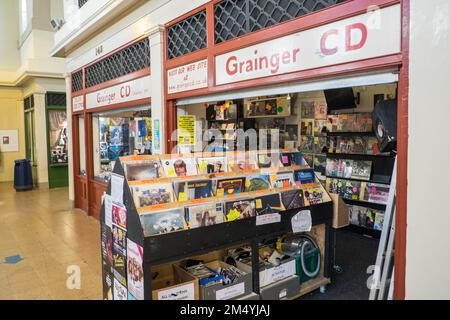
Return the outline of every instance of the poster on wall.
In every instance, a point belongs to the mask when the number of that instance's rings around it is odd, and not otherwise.
[[[127,270],[128,288],[130,294],[137,300],[144,300],[144,294],[143,261],[143,248],[132,241],[128,239],[127,244],[127,250],[128,266]]]
[[[126,287],[121,284],[117,279],[114,279],[113,291],[114,293],[113,298],[114,296],[114,300],[127,300],[128,298],[128,293]]]
[[[19,152],[19,134],[18,129],[14,129],[16,130],[0,130],[0,152]]]
[[[181,146],[191,146],[195,145],[195,116],[187,115],[183,115],[185,116],[178,116],[178,145]]]

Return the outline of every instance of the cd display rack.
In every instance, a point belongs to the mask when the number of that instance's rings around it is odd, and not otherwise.
[[[302,284],[296,298],[330,283],[334,249],[332,233],[333,207],[330,197],[320,183],[308,181],[291,185],[278,185],[267,190],[243,190],[238,194],[232,194],[235,190],[224,187],[226,192],[220,191],[221,183],[225,179],[237,180],[236,176],[249,176],[257,174],[267,175],[274,180],[277,172],[294,172],[309,170],[302,166],[300,153],[281,149],[279,152],[269,151],[264,154],[272,157],[271,166],[261,162],[262,158],[259,152],[255,159],[256,167],[242,169],[242,171],[205,173],[199,172],[207,167],[197,162],[197,174],[187,175],[189,159],[195,159],[214,156],[210,154],[152,156],[134,156],[121,158],[117,161],[102,204],[101,216],[102,270],[104,299],[125,300],[152,300],[152,269],[156,266],[171,263],[192,257],[244,244],[250,244],[252,253],[252,291],[258,298],[261,290],[260,286],[258,253],[260,244],[266,241],[293,232],[292,218],[302,211],[307,210],[311,213],[312,225],[322,227],[321,238],[316,240],[321,243],[322,271],[317,278]],[[230,219],[231,215],[225,215],[224,222],[190,229],[185,221],[177,228],[172,226],[156,233],[154,224],[147,225],[146,217],[155,217],[158,212],[182,209],[184,215],[186,207],[213,201],[225,203],[237,199],[254,199],[270,194],[279,194],[281,200],[286,192],[304,192],[312,188],[321,194],[321,200],[307,199],[298,206],[291,206],[287,209],[283,202],[279,222],[269,224],[257,225],[257,215]],[[200,179],[212,181],[215,191],[210,197],[189,200],[185,195],[173,195],[163,203],[147,205],[148,198],[136,196],[136,187],[151,184],[162,186],[185,181],[197,181]],[[182,177],[176,175],[181,172],[175,170],[180,158],[184,160]],[[155,161],[172,165],[173,169],[154,166]],[[254,157],[249,153],[245,153],[246,160]],[[219,155],[229,158],[231,152]],[[161,200],[165,197],[158,194],[157,198]],[[246,189],[252,185],[245,182]],[[145,177],[149,172],[153,177]]]

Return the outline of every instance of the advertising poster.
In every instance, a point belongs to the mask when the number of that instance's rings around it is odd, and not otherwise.
[[[113,297],[115,298],[112,300],[127,300],[128,298],[128,293],[126,287],[121,284],[117,279],[114,279],[114,284],[113,288],[114,293]]]
[[[126,208],[120,205],[113,203],[112,206],[112,223],[126,230],[127,224],[127,213]]]
[[[184,115],[186,116],[178,116],[178,145],[183,146],[191,146],[195,145],[195,116],[189,116]]]
[[[128,239],[127,244],[127,248],[128,266],[127,271],[128,287],[129,293],[137,300],[144,300],[144,285],[143,278],[144,280],[143,271],[143,248],[132,241]]]

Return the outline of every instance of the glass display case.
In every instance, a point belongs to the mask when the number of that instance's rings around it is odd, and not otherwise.
[[[50,158],[49,160],[51,165],[62,164],[68,164],[67,142],[68,144],[67,125],[67,118],[66,111],[62,110],[48,110],[49,136],[50,154]]]

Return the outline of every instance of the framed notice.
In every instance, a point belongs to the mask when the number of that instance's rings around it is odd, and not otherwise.
[[[195,116],[187,115],[183,115],[185,116],[178,116],[178,145],[181,146],[191,146],[195,145],[195,120],[196,120]]]
[[[0,152],[19,152],[19,134],[18,129],[14,129],[16,130],[0,130]]]

